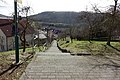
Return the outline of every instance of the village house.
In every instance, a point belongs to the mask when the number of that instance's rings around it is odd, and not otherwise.
[[[15,38],[13,32],[14,32],[13,29],[13,19],[4,18],[0,18],[0,51],[4,51],[13,50],[15,48],[14,43],[15,45]],[[26,37],[25,35],[26,39],[26,42],[29,44],[31,44],[33,39],[34,30],[29,24],[29,26],[26,31]],[[25,20],[21,20],[19,26],[18,24],[18,28],[19,34],[18,32],[19,36],[23,31],[25,26],[26,26],[26,22],[28,21]],[[21,48],[21,41],[19,38],[19,45]]]
[[[35,33],[34,38],[35,42],[34,40],[34,45],[41,46],[46,44],[47,40],[47,32],[45,31],[40,30],[36,30],[37,33]]]

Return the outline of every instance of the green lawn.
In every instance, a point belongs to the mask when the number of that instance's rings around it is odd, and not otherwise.
[[[26,52],[31,52],[35,51],[36,52],[43,51],[47,48],[45,47],[40,46],[39,48],[37,47],[33,48],[35,49],[31,48],[26,48]],[[11,50],[13,51],[0,52],[0,55],[10,55],[15,54],[15,50]],[[24,49],[19,49],[19,52],[20,54],[24,52],[21,51]]]
[[[117,48],[119,50],[120,50],[120,42],[111,42],[111,45],[115,48],[116,48],[116,49],[113,49],[112,47],[108,46],[107,46],[105,41],[92,41],[92,43],[91,43],[88,41],[81,41],[73,40],[73,43],[69,42],[70,43],[66,43],[66,41],[64,41],[60,40],[58,43],[60,47],[68,50],[71,52],[75,53],[79,53],[78,54],[82,52],[87,52],[94,55],[101,54],[99,55],[110,54],[108,55],[115,54],[119,54],[120,52],[116,50]]]

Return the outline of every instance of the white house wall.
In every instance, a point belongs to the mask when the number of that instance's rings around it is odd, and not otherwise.
[[[8,42],[8,50],[11,50],[15,48],[15,37],[13,36],[14,37],[9,37],[7,38]],[[26,36],[26,41],[29,43],[33,42],[31,41],[33,37],[33,34],[26,34],[25,38]],[[20,37],[19,39],[19,46],[21,44]]]
[[[33,35],[34,34],[26,34],[26,40],[29,44],[32,43]]]
[[[7,49],[6,37],[2,30],[0,28],[0,51],[6,51]]]
[[[26,40],[29,44],[32,44],[33,34],[26,34],[25,36]],[[19,44],[21,47],[21,41],[19,37]]]
[[[15,37],[14,36],[12,37],[7,37],[6,39],[6,37],[2,30],[0,28],[0,38],[2,37],[4,39],[0,39],[0,47],[0,51],[5,51],[15,49]],[[26,34],[26,40],[30,45],[32,43],[33,35],[34,34]],[[19,46],[21,43],[20,38],[19,40]],[[4,50],[3,48],[4,46]],[[2,40],[2,41],[1,42],[1,40]]]
[[[14,49],[15,47],[14,48],[15,44],[14,46],[15,40],[15,38],[13,37],[8,37],[7,40],[8,45],[7,43],[7,49],[10,50]]]

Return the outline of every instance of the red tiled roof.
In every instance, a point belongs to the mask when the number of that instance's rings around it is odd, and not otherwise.
[[[12,26],[13,20],[11,19],[0,19],[0,28],[4,33],[7,37],[11,37],[12,35]]]
[[[14,21],[11,19],[0,19],[0,25],[3,24],[12,23]]]
[[[13,24],[12,26],[13,20],[11,19],[0,19],[0,25],[2,24],[6,24],[6,25],[0,26],[1,31],[2,30],[7,37],[12,37],[12,28]],[[19,30],[19,32],[22,32],[24,28],[26,25],[26,20],[21,20],[20,23],[24,26],[18,26]],[[34,33],[34,29],[30,26],[29,26],[26,31],[26,34],[33,34]],[[10,23],[12,24],[7,24],[5,23]]]
[[[0,27],[0,28],[4,33],[7,37],[11,37],[12,35],[12,29],[11,25],[8,25],[4,26]]]
[[[20,23],[21,24],[24,26],[19,26],[19,31],[22,32],[26,26],[27,22],[26,20],[21,20]],[[34,32],[34,31],[33,27],[28,24],[27,31],[26,29],[26,34],[33,34]]]

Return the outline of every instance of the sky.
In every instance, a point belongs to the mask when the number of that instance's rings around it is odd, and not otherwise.
[[[31,15],[39,13],[46,11],[73,11],[75,12],[86,11],[87,8],[88,11],[92,11],[92,5],[97,5],[99,9],[104,10],[110,5],[114,5],[114,0],[22,0],[22,4],[17,4],[21,6],[21,7],[26,6],[30,6],[31,8],[31,13],[28,15]],[[0,2],[0,14],[3,14],[8,16],[12,15],[12,14],[14,11],[14,0],[3,0],[7,2],[6,3]],[[120,3],[120,0],[118,0],[118,3]]]

